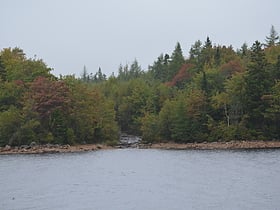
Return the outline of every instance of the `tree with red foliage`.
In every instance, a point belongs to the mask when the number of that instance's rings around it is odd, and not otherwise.
[[[52,81],[44,77],[38,77],[30,84],[29,99],[31,100],[32,106],[32,110],[38,113],[41,119],[48,119],[49,117],[54,111],[59,110],[64,112],[68,110],[67,104],[70,102],[69,91],[67,87],[63,81]]]
[[[223,64],[220,68],[220,70],[221,74],[227,78],[230,78],[233,74],[238,73],[244,72],[245,70],[242,66],[239,61],[235,60],[232,60],[227,63]]]
[[[72,141],[68,134],[69,131],[68,126],[68,118],[70,111],[69,109],[70,105],[70,93],[68,88],[63,81],[51,80],[45,77],[40,76],[30,83],[29,90],[25,96],[24,104],[25,110],[25,114],[27,119],[34,119],[40,121],[40,132],[42,133],[42,137],[41,141],[54,143],[61,144],[72,143]]]
[[[183,87],[186,81],[188,81],[191,77],[191,73],[190,75],[189,69],[193,67],[193,65],[191,64],[183,64],[179,71],[178,72],[170,82],[166,83],[166,85],[171,87],[175,86],[179,87]]]

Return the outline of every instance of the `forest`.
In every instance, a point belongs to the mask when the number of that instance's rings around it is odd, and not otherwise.
[[[120,65],[117,74],[107,77],[100,68],[95,74],[88,73],[85,66],[80,78],[73,75],[56,76],[51,73],[52,69],[41,59],[33,58],[27,58],[23,50],[19,48],[6,48],[1,50],[0,55],[0,146],[11,145],[11,146],[28,145],[32,142],[39,144],[91,144],[102,143],[110,145],[118,144],[120,132],[142,136],[144,143],[170,142],[185,143],[210,141],[253,140],[280,140],[280,41],[277,33],[272,25],[270,32],[264,39],[264,43],[256,40],[251,47],[244,43],[240,49],[234,50],[232,46],[214,45],[208,36],[204,42],[197,40],[191,47],[188,56],[184,56],[180,43],[176,44],[173,52],[160,54],[158,58],[144,71],[136,59],[129,65]]]

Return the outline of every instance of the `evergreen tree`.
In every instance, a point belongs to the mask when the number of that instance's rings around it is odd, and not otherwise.
[[[279,38],[278,34],[275,29],[273,25],[272,24],[270,31],[270,35],[268,36],[266,36],[266,47],[276,46],[274,45],[279,44]]]
[[[272,78],[275,80],[279,81],[280,79],[280,55],[278,55],[276,64],[274,65],[273,74]]]
[[[55,110],[51,115],[51,118],[50,129],[54,137],[54,139],[55,143],[60,144],[68,144],[67,139],[67,126],[65,117],[63,113],[59,110]]]
[[[101,67],[99,67],[98,72],[96,72],[94,76],[91,78],[90,79],[91,81],[97,83],[101,82],[106,81],[106,75],[102,73]]]
[[[82,77],[83,78],[81,78],[83,82],[89,82],[89,77],[86,66],[83,67]]]
[[[202,50],[202,57],[200,65],[200,70],[202,70],[205,64],[206,65],[211,66],[211,60],[213,55],[212,54],[212,43],[209,37],[207,35],[207,38]]]
[[[202,43],[200,40],[197,40],[191,47],[190,52],[189,50],[190,60],[191,62],[197,64],[199,63],[201,59]]]
[[[204,48],[212,48],[212,42],[209,37],[208,35],[205,43]]]
[[[155,61],[153,65],[149,67],[150,71],[152,72],[153,78],[161,81],[162,82],[167,82],[167,73],[169,61],[169,55],[167,54],[164,55],[162,54],[158,57],[157,61]]]
[[[262,96],[268,92],[269,83],[268,76],[266,69],[267,67],[267,63],[265,57],[264,51],[261,46],[260,42],[256,41],[252,47],[252,51],[250,59],[250,63],[248,66],[247,73],[245,79],[245,91],[247,110],[247,114],[249,118],[249,127],[257,130],[255,131],[260,131],[262,127],[264,122],[263,113],[265,110],[265,103],[262,99]]]
[[[135,59],[131,65],[129,70],[130,72],[130,77],[133,78],[138,78],[143,72],[141,68],[141,67],[136,59]]]
[[[247,55],[248,53],[248,47],[247,43],[244,43],[241,47],[241,56],[243,57]]]
[[[185,62],[185,61],[181,47],[180,43],[178,42],[171,56],[171,59],[168,70],[168,74],[167,78],[170,82],[177,73]]]
[[[216,67],[220,66],[221,62],[221,51],[219,45],[217,48],[216,46],[216,51],[214,56],[215,64]]]
[[[1,56],[0,57],[0,81],[3,80],[1,81],[6,81],[7,73],[5,69],[4,65],[2,61]]]

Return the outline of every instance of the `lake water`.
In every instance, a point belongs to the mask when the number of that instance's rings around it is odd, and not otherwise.
[[[241,150],[237,151],[201,150],[158,150],[120,149],[68,154],[22,155],[0,155],[0,210],[7,210],[100,210],[142,210],[203,209],[232,209],[273,210],[280,209],[280,150]]]

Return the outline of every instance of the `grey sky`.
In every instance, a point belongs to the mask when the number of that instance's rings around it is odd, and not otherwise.
[[[129,63],[136,58],[144,69],[155,61],[161,53],[171,53],[175,46],[176,42],[180,41],[185,57],[194,42],[199,39],[204,42],[208,34],[214,44],[228,45],[232,44],[234,48],[239,48],[246,41],[250,47],[255,40],[264,41],[265,36],[269,34],[270,26],[274,25],[276,31],[280,32],[280,0],[230,0],[133,0],[21,0],[0,0],[0,24],[1,28],[0,39],[0,48],[13,47],[21,47],[30,58],[36,55],[47,63],[49,67],[55,68],[53,73],[57,75],[74,74],[79,77],[85,64],[89,72],[95,73],[100,65],[105,74],[109,75],[113,72],[117,73],[119,64]]]

